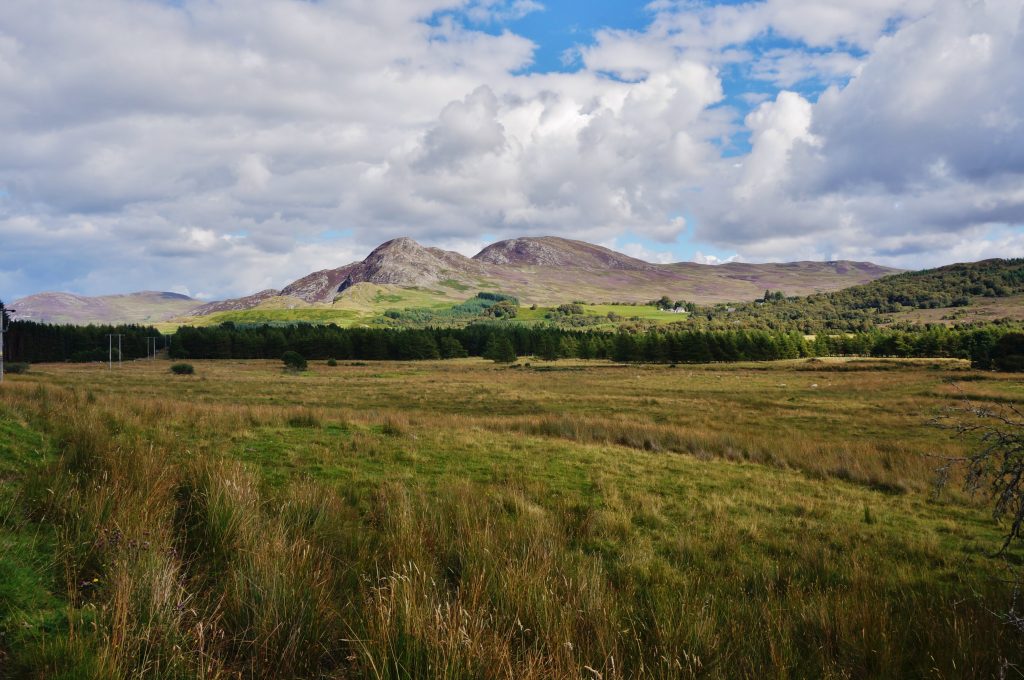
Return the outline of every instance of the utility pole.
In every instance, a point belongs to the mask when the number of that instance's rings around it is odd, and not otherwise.
[[[119,367],[121,366],[122,360],[122,334],[108,334],[108,369],[112,369],[112,359],[113,339],[115,336],[118,340],[118,345]]]
[[[6,309],[1,301],[0,303],[0,383],[4,382],[4,334],[9,330],[9,318],[6,314],[15,312],[16,310],[10,309]]]

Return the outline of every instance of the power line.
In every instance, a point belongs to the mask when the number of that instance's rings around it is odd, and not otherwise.
[[[10,318],[7,314],[16,312],[16,310],[10,309],[6,309],[2,302],[0,302],[0,383],[4,382],[4,335],[9,329]]]
[[[113,339],[115,336],[118,340],[118,362],[120,367],[122,363],[122,340],[123,334],[107,334],[108,340],[108,369],[112,369],[112,361]]]

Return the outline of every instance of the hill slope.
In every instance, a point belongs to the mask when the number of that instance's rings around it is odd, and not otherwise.
[[[203,304],[180,294],[150,292],[92,298],[65,293],[42,293],[15,302],[20,318],[58,323],[146,322],[153,323],[169,321],[194,323],[243,311],[249,320],[328,321],[340,316],[352,321],[376,316],[391,308],[453,306],[481,292],[501,292],[515,296],[526,305],[552,306],[577,300],[598,303],[641,303],[664,296],[704,304],[755,300],[768,288],[798,295],[837,290],[867,282],[898,271],[869,263],[839,261],[754,264],[734,263],[718,266],[689,263],[652,264],[591,243],[555,237],[528,237],[493,243],[471,258],[458,253],[421,245],[409,238],[399,238],[381,244],[362,261],[313,272],[279,289],[268,289],[247,296]],[[371,301],[344,293],[361,284],[369,284],[374,292]]]
[[[514,295],[526,304],[554,305],[575,300],[598,302],[643,302],[665,295],[702,303],[753,300],[770,287],[801,295],[836,290],[878,278],[898,271],[869,263],[852,262],[706,265],[683,263],[663,265],[649,263],[590,243],[554,237],[517,238],[492,244],[470,259],[456,252],[424,247],[409,238],[392,239],[377,248],[364,260],[333,269],[317,271],[295,281],[280,290],[265,291],[252,296],[205,305],[194,312],[199,315],[223,311],[252,309],[279,295],[313,305],[344,304],[343,292],[356,284],[363,283],[420,289],[436,295],[440,301],[465,299],[480,291],[499,291]]]
[[[1024,295],[1024,259],[992,259],[978,262],[955,264],[928,270],[905,272],[841,290],[808,296],[707,307],[687,322],[692,325],[724,329],[740,327],[800,331],[805,333],[865,331],[878,326],[904,322],[937,322],[949,324],[974,320],[990,321],[996,318],[1024,320],[1024,305],[1018,303]]]
[[[200,301],[184,295],[168,292],[145,291],[127,294],[90,297],[60,292],[45,292],[29,296],[15,301],[10,306],[17,310],[16,318],[49,323],[89,324],[114,323],[151,323],[163,321],[188,313],[200,305]]]

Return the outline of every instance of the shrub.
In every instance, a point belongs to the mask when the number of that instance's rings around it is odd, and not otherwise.
[[[1024,371],[1024,333],[1018,332],[1012,332],[1004,335],[998,340],[992,351],[992,361],[999,370],[1011,372],[1019,372]]]
[[[333,358],[331,358],[326,361],[327,366],[334,367],[338,366],[338,362]]]
[[[289,350],[282,355],[281,359],[287,369],[294,371],[304,371],[307,367],[307,362],[305,358],[297,352]]]
[[[30,367],[30,363],[20,362],[5,363],[5,372],[12,374],[23,374],[29,371]]]
[[[186,363],[175,363],[170,368],[171,372],[177,375],[190,375],[194,374],[194,369],[193,365]]]
[[[484,316],[496,318],[515,318],[518,312],[515,302],[504,300],[486,308],[483,313]]]

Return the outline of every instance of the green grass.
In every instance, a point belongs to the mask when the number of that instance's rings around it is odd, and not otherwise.
[[[447,279],[439,282],[439,285],[447,287],[459,291],[466,291],[471,289],[471,287],[462,283],[457,280],[453,279]]]
[[[585,313],[605,316],[609,313],[614,313],[626,318],[637,318],[667,322],[683,320],[687,317],[686,313],[676,313],[663,310],[651,305],[583,305]]]
[[[355,310],[326,308],[316,308],[311,307],[296,309],[256,309],[220,312],[197,318],[197,325],[214,326],[226,322],[245,324],[279,323],[284,324],[303,322],[318,324],[328,324],[332,323],[346,327],[367,318]]]
[[[161,330],[169,331],[184,323],[201,326],[212,326],[227,322],[239,324],[292,324],[296,323],[335,324],[342,327],[361,325],[391,325],[383,314],[390,310],[429,310],[440,312],[454,308],[461,304],[474,288],[454,280],[446,280],[438,284],[462,294],[451,298],[446,291],[429,289],[368,284],[358,284],[340,294],[332,306],[307,305],[291,298],[288,303],[295,308],[284,308],[280,299],[272,300],[254,309],[220,312],[200,317],[179,318],[174,324],[160,324]],[[684,320],[687,315],[667,312],[650,305],[583,305],[584,314],[590,317],[599,317],[589,328],[613,330],[621,324],[636,320],[658,323],[669,323]],[[544,316],[555,307],[539,307],[531,310],[529,305],[522,305],[515,322],[529,323],[552,322]],[[612,322],[606,317],[610,311],[623,318]],[[481,284],[478,288],[494,288]]]
[[[87,623],[88,613],[69,611],[68,603],[55,586],[54,562],[57,542],[54,529],[50,524],[30,521],[19,486],[50,457],[50,443],[6,409],[0,409],[0,677],[86,677],[96,670],[96,659],[90,648],[78,644],[71,632],[72,623]]]
[[[172,324],[161,324],[161,330],[172,330],[179,325],[214,326],[226,322],[241,324],[293,324],[297,323],[334,324],[343,327],[384,324],[383,313],[390,309],[426,308],[433,309],[447,309],[461,302],[462,298],[451,298],[443,291],[369,284],[356,285],[340,294],[332,305],[310,305],[295,299],[287,298],[289,307],[283,307],[282,299],[275,299],[252,309],[220,312],[198,317],[181,317]]]
[[[173,677],[645,677],[992,677],[1003,659],[1020,663],[1020,640],[990,612],[1005,609],[1009,593],[998,581],[1003,564],[989,556],[1001,533],[978,502],[955,492],[933,498],[933,454],[962,454],[964,444],[925,424],[928,417],[959,397],[948,381],[956,378],[971,398],[1021,402],[1024,388],[1010,376],[966,370],[960,362],[786,362],[676,368],[577,362],[552,362],[557,372],[468,361],[312,366],[304,376],[282,376],[277,362],[196,362],[197,379],[170,382],[158,361],[111,372],[87,366],[44,366],[10,380],[0,394],[2,433],[21,443],[6,454],[17,508],[45,507],[40,559],[4,582],[27,598],[18,608],[43,619],[61,606],[95,623],[64,636],[75,648],[46,667],[50,674]],[[51,448],[64,455],[45,461],[33,451]],[[103,588],[81,590],[82,578],[98,578]]]
[[[445,291],[406,287],[359,284],[343,292],[332,305],[308,305],[289,298],[289,304],[295,308],[282,307],[279,298],[249,310],[217,312],[206,316],[181,318],[172,324],[159,324],[160,330],[169,331],[184,323],[200,326],[214,326],[226,322],[241,324],[292,324],[296,323],[335,324],[342,327],[361,325],[391,325],[383,314],[390,310],[429,310],[440,313],[463,304],[471,288],[451,279],[440,284],[464,295],[450,298]],[[684,320],[687,315],[667,312],[650,305],[583,305],[584,314],[590,317],[599,317],[588,328],[612,330],[624,323],[636,320],[658,323],[670,323]],[[533,309],[526,305],[520,307],[516,322],[529,324],[551,321],[545,317],[554,307],[540,307]],[[621,319],[612,321],[607,318],[609,311],[619,315]],[[462,323],[472,319],[468,316]]]
[[[607,329],[614,329],[623,324],[636,320],[661,324],[681,321],[686,319],[687,313],[678,314],[665,311],[651,305],[606,305],[586,304],[582,306],[585,317],[596,317],[593,324],[586,328]],[[516,321],[528,323],[537,322],[552,322],[545,316],[557,308],[538,306],[535,310],[525,305],[520,307]],[[611,312],[622,318],[612,321],[606,316]]]

